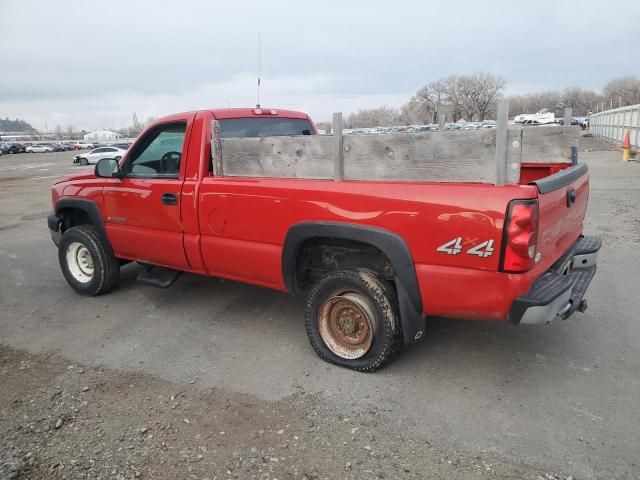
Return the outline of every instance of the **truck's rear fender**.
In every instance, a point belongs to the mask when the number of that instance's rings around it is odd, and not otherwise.
[[[55,204],[55,214],[48,218],[49,228],[59,228],[63,231],[77,224],[92,224],[96,229],[99,237],[105,247],[110,254],[114,254],[106,233],[104,223],[97,204],[89,200],[73,198],[61,198]]]
[[[381,251],[388,259],[393,269],[395,283],[399,304],[403,337],[405,344],[411,344],[423,337],[425,326],[421,297],[414,264],[411,253],[406,242],[399,235],[384,229],[374,227],[333,222],[301,222],[290,227],[285,238],[282,255],[282,269],[284,284],[290,292],[297,294],[303,293],[303,289],[298,280],[298,261],[301,250],[305,242],[316,238],[326,238],[346,240],[350,240],[369,245]]]

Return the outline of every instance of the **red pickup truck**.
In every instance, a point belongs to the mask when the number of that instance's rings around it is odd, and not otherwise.
[[[316,135],[316,128],[306,113],[265,109],[214,109],[167,116],[148,126],[120,161],[103,158],[92,171],[60,179],[52,187],[53,212],[47,219],[65,279],[81,295],[97,295],[109,291],[117,283],[121,266],[134,260],[142,266],[138,280],[151,286],[169,287],[183,271],[225,278],[307,296],[305,323],[310,343],[322,359],[361,371],[374,371],[390,360],[403,347],[423,338],[427,316],[506,321],[515,324],[536,324],[564,318],[587,307],[583,297],[595,271],[600,238],[582,235],[588,195],[588,172],[585,163],[523,166],[519,184],[499,186],[485,183],[446,183],[407,181],[338,181],[296,178],[225,177],[214,173],[211,124],[217,122],[220,138]]]

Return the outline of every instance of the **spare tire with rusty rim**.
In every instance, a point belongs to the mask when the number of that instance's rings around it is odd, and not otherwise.
[[[328,273],[317,282],[309,292],[306,308],[306,330],[310,343],[319,356],[329,362],[363,372],[372,372],[384,366],[394,355],[402,344],[396,295],[392,286],[373,271],[365,268],[353,270],[339,270]]]

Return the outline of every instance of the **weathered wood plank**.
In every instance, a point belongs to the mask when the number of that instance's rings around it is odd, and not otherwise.
[[[449,131],[434,133],[426,133],[344,136],[344,159],[345,179],[352,180],[421,181],[448,182],[473,182],[494,183],[495,175],[496,131],[484,129],[467,131]],[[512,143],[515,139],[518,144],[507,149],[509,165],[506,178],[507,183],[517,183],[519,179],[520,161],[520,131],[509,129],[507,141]]]
[[[580,126],[541,126],[539,127],[524,127],[522,130],[523,135],[522,140],[522,163],[558,163],[571,161],[571,146],[578,146],[580,131]]]
[[[218,121],[215,120],[211,122],[211,155],[213,168],[213,172],[216,177],[223,177],[223,163]]]
[[[507,173],[508,169],[507,158],[508,147],[507,143],[508,127],[508,103],[505,99],[498,100],[496,116],[496,149],[495,164],[496,170],[495,185],[504,185],[506,182]]]
[[[334,165],[332,152],[334,143],[333,136],[325,136],[316,135],[310,136],[251,138],[235,138],[221,139],[225,176],[274,177],[329,179],[334,178]]]
[[[333,152],[334,172],[334,181],[342,181],[344,178],[344,166],[343,143],[343,122],[342,113],[338,112],[333,114],[332,123],[334,146]]]

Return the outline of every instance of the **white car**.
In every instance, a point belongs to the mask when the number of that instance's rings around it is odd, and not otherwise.
[[[76,150],[83,149],[91,149],[96,148],[97,145],[96,145],[92,143],[81,141],[74,143],[74,147]]]
[[[113,158],[119,161],[126,152],[126,150],[116,147],[99,147],[88,152],[76,155],[73,158],[73,163],[83,165],[96,164],[101,158]]]
[[[44,145],[40,144],[41,145],[31,145],[27,147],[26,147],[25,151],[28,152],[35,153],[39,153],[52,152],[52,147],[48,145]]]

